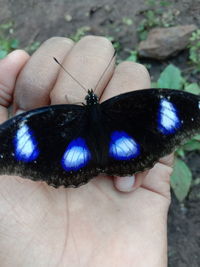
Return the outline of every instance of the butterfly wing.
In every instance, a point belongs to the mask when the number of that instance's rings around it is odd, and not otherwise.
[[[104,124],[106,134],[110,136],[110,141],[108,149],[108,162],[105,168],[105,172],[112,175],[114,174],[123,176],[150,168],[161,157],[170,153],[187,138],[200,131],[200,97],[183,91],[166,89],[148,89],[146,90],[140,90],[120,95],[106,101],[101,104],[103,115]]]
[[[37,109],[24,113],[12,118],[4,123],[0,127],[0,174],[10,174],[17,175],[34,180],[39,180],[44,181],[56,187],[61,185],[68,186],[77,186],[86,183],[88,179],[97,175],[95,164],[93,160],[92,152],[87,143],[86,138],[88,123],[88,116],[87,111],[84,106],[72,105],[56,105]]]

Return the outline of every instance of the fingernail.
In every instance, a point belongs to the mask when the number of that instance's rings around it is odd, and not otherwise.
[[[129,176],[121,177],[115,176],[115,185],[118,190],[122,192],[131,192],[133,190],[135,182],[135,175],[131,175],[133,176]]]

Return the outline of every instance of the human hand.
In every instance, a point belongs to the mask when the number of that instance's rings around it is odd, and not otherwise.
[[[45,266],[96,267],[100,266],[107,267],[117,266],[158,267],[167,266],[167,215],[170,202],[170,194],[169,179],[172,169],[172,155],[162,159],[150,170],[131,177],[120,178],[98,177],[93,179],[86,185],[76,189],[61,188],[55,189],[42,182],[36,182],[12,176],[0,176],[0,265],[5,267],[10,266]],[[23,51],[15,51],[6,58],[0,61],[0,121],[4,122],[8,118],[7,109],[13,99],[14,110],[28,110],[50,104],[61,104],[66,103],[66,98],[71,103],[82,102],[86,93],[52,60],[53,56],[59,59],[70,73],[87,88],[94,88],[113,54],[113,47],[109,41],[101,37],[85,37],[75,45],[70,39],[56,37],[46,41],[31,58]],[[126,92],[150,87],[150,80],[148,72],[142,65],[131,62],[120,63],[114,70],[114,60],[100,82],[95,92],[103,101],[115,95]],[[130,192],[123,193],[119,191]]]

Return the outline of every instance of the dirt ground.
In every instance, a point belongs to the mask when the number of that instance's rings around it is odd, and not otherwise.
[[[13,36],[20,40],[20,45],[22,48],[36,41],[42,42],[47,39],[53,36],[77,36],[77,30],[83,27],[88,30],[88,34],[111,36],[120,43],[121,48],[118,55],[121,59],[125,59],[128,54],[128,49],[134,50],[138,43],[138,37],[136,29],[143,18],[144,12],[148,7],[144,0],[126,0],[122,1],[110,0],[104,0],[100,1],[94,0],[77,1],[71,0],[45,0],[41,1],[31,0],[21,0],[17,1],[11,0],[0,0],[0,24],[10,21],[14,21],[14,31]],[[169,267],[200,267],[200,185],[193,185],[193,186],[187,199],[181,204],[173,197],[172,203],[169,214],[168,232],[169,238]],[[172,14],[175,9],[179,11],[178,15],[174,17],[175,25],[196,24],[200,29],[200,0],[174,0],[169,2],[172,4],[167,7]],[[162,62],[140,60],[142,61],[151,64],[151,76],[155,78],[167,64],[172,63],[178,66],[183,70],[188,69],[187,52],[182,52],[175,57]],[[200,178],[200,171],[199,166],[200,154],[192,153],[189,154],[187,160],[193,172],[194,178]],[[194,76],[187,72],[186,74],[192,83],[194,81],[199,81],[199,76]],[[133,23],[129,23],[125,18],[130,18]]]

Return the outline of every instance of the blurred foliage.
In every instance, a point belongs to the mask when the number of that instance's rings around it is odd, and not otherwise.
[[[121,51],[122,50],[122,46],[121,43],[112,36],[106,36],[107,39],[110,40],[114,48],[117,53]]]
[[[191,38],[190,37],[189,52],[189,58],[191,62],[195,67],[195,71],[198,72],[196,71],[200,72],[200,29],[196,30],[198,31],[193,32]]]
[[[122,22],[126,25],[130,26],[133,25],[133,20],[132,19],[127,17],[123,17],[122,20]]]
[[[130,55],[126,58],[126,61],[130,61],[137,62],[138,58],[138,54],[136,50],[133,50],[129,51]]]
[[[171,2],[167,1],[162,1],[150,0],[146,2],[147,7],[148,8],[142,12],[144,13],[142,13],[144,17],[142,21],[140,23],[137,29],[139,35],[139,39],[144,41],[147,37],[148,33],[152,28],[157,27],[167,27],[174,26],[175,24],[175,19],[176,17],[179,13],[179,11],[174,9],[169,9],[168,6],[172,4]]]
[[[85,26],[78,28],[75,33],[70,36],[70,37],[73,41],[77,42],[88,33],[91,29],[89,26]]]
[[[1,24],[0,27],[0,59],[1,59],[7,56],[7,54],[16,49],[19,47],[19,40],[12,38],[13,30],[13,22],[8,22],[4,24]]]
[[[36,41],[32,43],[24,48],[25,50],[26,51],[31,54],[37,50],[41,44],[39,41]]]

